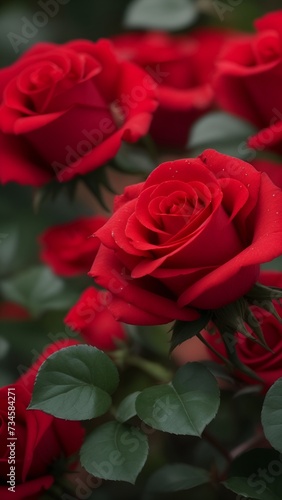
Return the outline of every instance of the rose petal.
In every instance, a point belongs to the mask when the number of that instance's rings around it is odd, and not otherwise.
[[[180,319],[188,321],[199,318],[197,311],[189,308],[178,308],[175,301],[168,298],[168,293],[164,290],[165,295],[160,295],[160,287],[158,283],[151,279],[150,284],[143,288],[142,280],[132,280],[128,274],[125,274],[127,270],[123,266],[120,261],[117,260],[114,252],[104,248],[99,251],[89,274],[95,278],[96,282],[114,294],[113,301],[109,307],[117,319],[122,320],[123,316],[123,310],[117,317],[117,310],[113,311],[115,296],[118,296],[119,304],[125,303],[125,311],[129,304],[140,310],[140,304],[142,304],[142,310],[151,317],[156,315],[155,311],[161,311],[162,323],[167,323],[175,319]]]

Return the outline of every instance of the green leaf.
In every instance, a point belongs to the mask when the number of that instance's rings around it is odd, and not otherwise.
[[[107,170],[105,166],[102,166],[98,169],[92,171],[85,175],[80,177],[80,178],[100,204],[103,209],[108,212],[110,211],[109,207],[104,199],[104,194],[103,189],[107,190],[113,194],[117,194],[111,185],[108,176]]]
[[[118,422],[112,421],[105,424],[95,429],[87,438],[80,451],[81,464],[88,472],[96,477],[108,480],[113,480],[126,481],[134,484],[137,476],[144,466],[148,453],[148,443],[146,435],[138,429],[132,426]]]
[[[157,29],[164,30],[180,30],[193,24],[197,20],[199,13],[197,6],[192,0],[134,0],[130,4],[125,13],[124,24],[126,27],[133,28]]]
[[[204,429],[216,415],[219,405],[220,400],[219,389],[216,381],[209,371],[199,363],[187,363],[178,370],[171,383],[164,385],[153,386],[142,391],[136,401],[136,411],[140,419],[153,428],[169,433],[196,436],[200,437]]]
[[[54,310],[62,310],[70,308],[79,297],[73,290],[68,288],[65,282],[60,278],[52,273],[48,267],[42,266],[35,266],[18,274],[10,279],[3,280],[0,286],[0,290],[5,299],[19,304],[29,310],[32,315],[37,316],[45,311]]]
[[[282,317],[278,313],[272,301],[274,300],[278,301],[282,299],[282,292],[281,288],[275,287],[269,287],[256,283],[253,287],[248,294],[245,295],[245,296],[249,303],[253,304],[265,310],[274,316],[278,321],[282,322]]]
[[[249,479],[240,477],[232,477],[223,483],[226,488],[243,497],[248,499],[269,500],[281,500],[281,497],[270,491],[268,486],[263,486],[267,484],[261,479],[255,479],[253,484],[253,478]],[[262,493],[259,493],[260,489],[264,489]],[[258,486],[259,490],[254,489]],[[254,484],[254,486],[251,485]]]
[[[282,292],[281,288],[269,286],[266,286],[259,283],[256,283],[252,288],[245,296],[246,297],[250,299],[257,300],[278,300],[282,298]]]
[[[0,270],[1,274],[7,272],[7,268],[8,270],[12,269],[12,265],[17,256],[17,251],[19,244],[19,236],[18,232],[15,227],[7,226],[4,229],[1,224],[0,233]]]
[[[31,403],[28,409],[39,409],[56,417],[71,420],[84,420],[97,417],[107,412],[111,405],[111,394],[116,390],[119,380],[118,372],[114,364],[106,354],[94,347],[83,345],[78,345],[62,349],[51,355],[41,366],[36,379]]]
[[[173,330],[171,341],[170,353],[179,345],[189,339],[197,335],[200,331],[206,327],[211,317],[211,311],[201,311],[201,315],[199,319],[190,322],[186,322],[178,320],[174,323]]]
[[[196,467],[181,463],[166,465],[155,472],[150,478],[147,483],[144,494],[144,500],[148,500],[156,497],[152,496],[156,493],[165,493],[188,490],[210,482],[210,475],[206,470]]]
[[[157,165],[151,158],[148,154],[147,151],[142,148],[135,145],[128,144],[123,142],[118,152],[114,158],[110,162],[111,166],[115,169],[124,173],[133,174],[144,174],[148,175]]]
[[[187,148],[195,150],[200,152],[204,149],[209,148],[213,148],[219,151],[219,152],[238,157],[247,159],[250,155],[251,150],[246,145],[247,138],[255,133],[257,129],[243,120],[222,111],[216,111],[206,115],[199,119],[192,128],[188,139]]]
[[[135,404],[137,397],[140,393],[140,391],[137,391],[127,396],[120,404],[115,415],[117,420],[122,423],[127,421],[136,415],[136,411]]]
[[[238,494],[248,498],[260,500],[280,500],[282,488],[282,463],[279,453],[272,449],[255,449],[246,453],[235,459],[231,466],[230,473],[230,478],[223,482],[225,487]]]
[[[262,410],[262,423],[265,435],[267,439],[274,448],[282,453],[282,378],[280,378],[272,385],[266,394]]]
[[[281,272],[282,272],[282,256],[278,256],[280,257],[273,259],[273,260],[262,264],[261,267],[262,271],[271,271],[275,270]]]
[[[216,325],[225,343],[229,344],[229,341],[226,342],[226,334],[234,335],[238,332],[242,333],[247,338],[258,344],[271,352],[270,348],[266,344],[260,324],[249,308],[247,301],[243,296],[235,301],[218,309],[214,310],[213,319],[214,324]],[[257,336],[252,335],[246,328],[247,323]],[[227,352],[234,351],[234,345],[227,347]]]

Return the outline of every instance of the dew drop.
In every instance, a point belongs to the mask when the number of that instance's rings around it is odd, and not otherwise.
[[[274,193],[271,195],[274,197],[277,195]]]

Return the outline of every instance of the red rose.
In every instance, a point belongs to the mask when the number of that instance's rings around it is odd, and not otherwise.
[[[214,62],[224,43],[229,35],[223,31],[212,29],[201,29],[188,35],[173,36],[163,32],[134,33],[117,36],[112,39],[118,54],[138,64],[148,71],[158,85],[158,93],[160,105],[154,116],[150,131],[155,141],[163,145],[176,146],[184,146],[187,142],[188,132],[193,122],[210,108],[213,102],[213,93],[210,82],[214,66]]]
[[[86,274],[89,270],[99,247],[99,241],[93,237],[93,233],[103,225],[108,219],[100,215],[95,217],[81,218],[67,223],[51,227],[40,236],[39,240],[42,245],[42,249],[40,255],[41,260],[50,266],[55,273],[62,276],[72,276],[80,274]]]
[[[54,481],[53,477],[50,472],[50,466],[63,455],[68,457],[77,452],[81,447],[84,434],[83,428],[79,422],[71,422],[58,419],[37,410],[27,410],[30,400],[35,376],[39,367],[49,354],[63,347],[75,344],[67,341],[55,345],[42,355],[34,367],[14,384],[0,389],[0,438],[0,496],[2,500],[14,499],[19,500],[38,500],[46,489],[50,488]],[[13,442],[8,440],[8,411],[15,411],[15,426],[16,439],[15,443],[16,461],[15,467],[16,477],[15,493],[8,490],[7,478],[11,465],[8,461],[12,454],[6,444]],[[10,393],[10,407],[8,404],[8,389]]]
[[[267,173],[270,178],[271,178],[272,182],[282,189],[282,168],[281,164],[278,164],[271,161],[265,160],[256,160],[252,162],[253,165],[258,171]]]
[[[255,22],[258,34],[247,35],[229,44],[217,63],[214,86],[217,99],[221,106],[228,111],[242,117],[258,126],[262,130],[248,142],[250,146],[261,150],[279,144],[281,150],[282,131],[281,94],[282,72],[282,11],[271,12]]]
[[[103,291],[99,291],[92,287],[90,287],[85,290],[76,304],[68,313],[64,321],[70,328],[80,333],[85,341],[89,344],[106,351],[116,349],[117,345],[116,340],[124,340],[126,335],[124,329],[120,323],[114,319],[108,308],[111,298],[110,293]]]
[[[233,344],[233,339],[228,338],[236,350],[239,360],[256,373],[263,381],[266,389],[270,387],[278,378],[282,377],[282,326],[281,322],[268,312],[256,306],[251,306],[252,311],[259,321],[267,344],[273,350],[270,352],[251,341],[241,334],[237,332]],[[269,286],[282,287],[282,273],[276,272],[263,272],[259,281],[263,284]],[[227,354],[222,339],[218,333],[210,335],[207,331],[204,335],[209,344],[216,349],[215,350],[227,358]],[[245,375],[241,371],[236,371],[236,376],[242,380],[257,385],[258,381]],[[282,306],[274,302],[278,314],[282,317]],[[215,361],[220,362],[219,358],[209,350],[209,356]],[[247,329],[252,333],[251,328]]]
[[[104,40],[94,43],[84,40],[78,40],[61,45],[46,43],[37,45],[25,53],[15,64],[0,71],[0,180],[4,183],[10,181],[38,186],[50,181],[56,175],[61,180],[66,181],[78,174],[82,175],[99,167],[116,154],[123,140],[133,142],[146,133],[151,121],[151,115],[156,106],[154,83],[145,72],[132,63],[120,61],[114,53],[108,40]]]
[[[27,310],[21,306],[15,303],[9,302],[3,302],[1,303],[0,304],[0,319],[3,320],[25,320],[30,318],[30,316]]]
[[[109,290],[114,296],[109,308],[118,319],[132,324],[157,324],[166,323],[176,319],[189,321],[199,317],[195,308],[203,309],[218,308],[237,299],[249,290],[256,281],[259,274],[259,264],[277,257],[282,251],[282,221],[281,217],[282,191],[274,185],[266,174],[262,174],[249,164],[241,160],[224,155],[212,150],[207,150],[195,159],[185,159],[163,163],[153,171],[145,182],[128,187],[122,195],[116,198],[114,214],[96,234],[101,244],[90,273],[100,285]]]

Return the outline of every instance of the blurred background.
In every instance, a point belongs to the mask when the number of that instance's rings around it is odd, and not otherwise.
[[[17,58],[20,53],[39,41],[50,41],[59,43],[76,38],[87,38],[91,40],[96,40],[101,37],[105,37],[121,32],[124,28],[123,20],[126,7],[130,4],[130,0],[62,0],[57,2],[58,9],[50,6],[50,13],[53,8],[53,13],[48,16],[48,22],[45,21],[45,17],[37,13],[44,11],[44,5],[48,4],[48,0],[1,0],[0,5],[0,66],[4,66]],[[232,27],[244,30],[251,30],[253,19],[268,11],[281,8],[281,0],[270,0],[266,2],[254,0],[223,0],[217,3],[213,0],[194,0],[201,10],[202,15],[198,23],[207,25]],[[23,27],[29,25],[30,40],[17,45],[20,52],[16,53],[11,43],[11,33],[21,36]],[[220,19],[218,10],[222,11],[224,3],[228,6],[224,14],[224,20]]]

